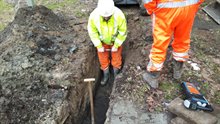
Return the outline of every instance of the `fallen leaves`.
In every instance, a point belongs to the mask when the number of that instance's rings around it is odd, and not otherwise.
[[[163,92],[159,90],[152,90],[149,95],[146,99],[147,109],[149,112],[157,111],[158,109],[157,108],[161,106],[160,103],[160,102]]]

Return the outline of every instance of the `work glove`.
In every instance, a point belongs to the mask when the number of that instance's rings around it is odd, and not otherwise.
[[[98,52],[104,52],[104,47],[100,47],[102,48],[97,48]]]
[[[118,51],[118,47],[117,49],[114,45],[111,49],[111,52],[117,52]]]

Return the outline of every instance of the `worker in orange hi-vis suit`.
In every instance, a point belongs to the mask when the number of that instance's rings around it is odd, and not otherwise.
[[[166,52],[169,45],[171,41],[171,37],[173,36],[172,46],[173,50],[172,54],[173,56],[173,68],[174,72],[173,77],[178,80],[181,76],[183,68],[183,64],[189,57],[188,52],[190,48],[190,35],[194,20],[194,19],[200,4],[205,0],[145,0],[144,5],[149,15],[151,15],[153,28],[153,42],[151,51],[149,56],[150,60],[147,66],[147,72],[143,76],[146,81],[154,88],[158,88],[158,80],[160,76],[160,72],[163,66],[163,64],[166,58]]]

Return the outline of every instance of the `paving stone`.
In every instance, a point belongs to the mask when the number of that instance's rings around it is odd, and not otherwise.
[[[125,115],[129,117],[133,117],[131,116],[137,117],[137,112],[134,107],[131,101],[124,101],[122,100],[118,102],[113,106],[113,114],[116,115]]]
[[[218,119],[218,123],[216,124],[220,124],[220,105],[218,104],[214,104],[213,107],[214,110],[212,114],[216,116]]]
[[[197,111],[186,109],[183,105],[183,100],[179,98],[177,98],[173,100],[168,107],[168,110],[173,113],[182,118],[185,120],[189,121],[190,123],[201,124],[216,124],[218,120],[217,119],[215,116],[210,114],[210,113],[202,111]]]
[[[111,121],[111,124],[136,124],[137,123],[136,120],[129,118],[131,117],[127,117],[123,116],[124,117],[116,116],[118,117],[113,117]]]
[[[168,124],[168,122],[164,120],[168,120],[166,119],[168,118],[166,114],[162,113],[142,113],[139,117],[139,119],[138,124]]]
[[[171,120],[171,124],[188,124],[188,122],[181,118],[179,117],[177,117]]]
[[[169,120],[168,122],[168,117],[167,113],[153,113],[143,110],[138,109],[132,102],[133,101],[125,100],[121,100],[117,99],[116,102],[110,104],[110,108],[107,113],[107,117],[105,123],[106,124],[169,124],[167,123],[171,121]]]

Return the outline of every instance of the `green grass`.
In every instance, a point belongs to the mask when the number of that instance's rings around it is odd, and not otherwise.
[[[81,17],[85,16],[85,13],[84,13],[79,10],[80,11],[76,11],[75,13],[76,17]]]
[[[205,82],[201,83],[201,90],[200,88],[199,92],[204,95],[208,93],[210,88],[210,84],[208,82]]]
[[[216,92],[218,93],[215,93],[215,97],[214,98],[216,99],[212,100],[217,104],[220,104],[220,92]]]
[[[54,11],[59,10],[63,11],[65,13],[74,14],[75,16],[79,18],[81,17],[85,17],[86,15],[86,13],[81,11],[81,9],[84,9],[84,7],[81,3],[80,5],[78,4],[79,0],[64,0],[61,2],[46,1],[45,0],[42,4],[48,8]]]
[[[142,86],[141,86],[138,90],[137,94],[142,97],[144,97],[146,92],[148,91],[148,85],[144,85]]]
[[[208,3],[204,2],[201,4],[201,7],[204,7],[208,5]]]
[[[160,105],[156,107],[155,110],[157,112],[162,112],[163,111],[163,107]]]
[[[72,4],[72,5],[77,1],[75,0],[65,0],[61,2],[54,2],[56,3],[50,2],[44,5],[47,7],[52,10],[59,9],[57,8],[62,8],[68,6]],[[45,2],[44,1],[44,3],[45,3]]]
[[[164,93],[164,98],[167,100],[171,100],[178,96],[178,94],[182,91],[179,83],[175,83],[166,82],[162,83],[161,82],[160,88]]]
[[[0,0],[0,14],[1,14],[13,8],[13,6],[7,3],[2,0]]]
[[[5,0],[0,0],[0,31],[2,31],[6,26],[8,21],[10,20],[11,16],[12,15],[8,14],[12,12],[14,7],[11,5],[5,2],[3,1]]]
[[[0,24],[0,31],[2,31],[5,27],[5,25],[4,24]]]

